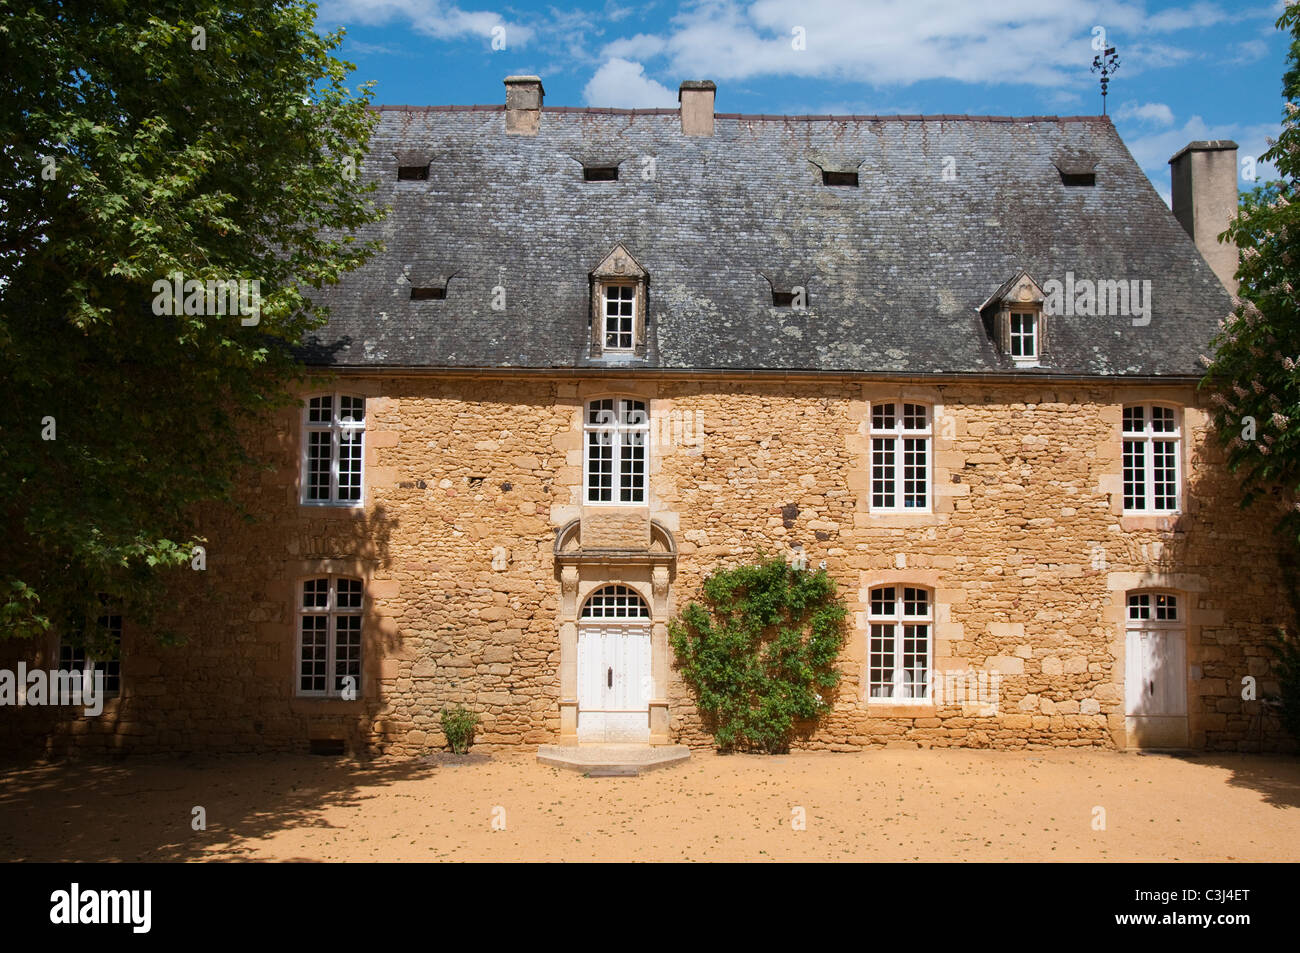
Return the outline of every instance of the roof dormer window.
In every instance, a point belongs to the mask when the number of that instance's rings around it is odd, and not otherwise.
[[[619,176],[619,169],[617,165],[589,165],[583,167],[583,177],[586,182],[600,182],[617,181]]]
[[[645,356],[648,275],[620,242],[589,276],[591,287],[591,353],[592,357],[636,358]]]
[[[406,165],[398,167],[398,179],[402,181],[426,181],[428,178],[428,164],[423,165]]]
[[[1038,314],[1027,311],[1011,311],[1009,315],[1009,353],[1015,363],[1038,363]]]
[[[1002,285],[979,309],[986,328],[1000,351],[1016,367],[1039,367],[1043,357],[1048,317],[1045,306],[1046,296],[1036,281],[1022,270]]]

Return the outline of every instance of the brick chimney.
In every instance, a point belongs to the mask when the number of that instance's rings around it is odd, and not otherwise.
[[[541,80],[538,76],[516,75],[506,77],[504,81],[506,88],[506,133],[510,135],[537,136],[544,93]]]
[[[713,81],[683,81],[679,89],[680,115],[683,134],[689,136],[712,136],[714,131],[714,107],[716,86]]]
[[[1238,250],[1234,242],[1218,243],[1217,236],[1226,229],[1238,210],[1237,165],[1237,143],[1229,140],[1192,141],[1171,158],[1172,208],[1175,217],[1192,238],[1204,258],[1227,289],[1235,295],[1238,285],[1234,277],[1238,264]]]

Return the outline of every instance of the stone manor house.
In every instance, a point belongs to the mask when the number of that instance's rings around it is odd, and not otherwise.
[[[546,107],[538,77],[507,77],[504,105],[384,107],[363,170],[393,211],[378,227],[387,251],[327,294],[330,323],[304,344],[308,360],[333,376],[264,437],[276,470],[251,476],[245,502],[262,519],[250,525],[215,507],[205,520],[208,566],[177,584],[174,617],[187,642],[164,647],[117,615],[101,620],[121,640],[120,660],[101,662],[55,642],[35,648],[29,663],[104,670],[113,694],[99,718],[29,708],[0,717],[0,743],[56,750],[79,744],[143,750],[306,750],[340,744],[357,753],[417,754],[443,743],[438,712],[457,703],[482,714],[478,745],[522,747],[561,742],[711,743],[667,642],[668,625],[714,567],[771,553],[833,574],[851,610],[833,713],[796,742],[805,747],[1068,745],[1232,749],[1257,744],[1259,703],[1241,700],[1246,675],[1268,690],[1265,638],[1289,619],[1265,520],[1238,510],[1236,485],[1208,433],[1200,358],[1230,306],[1237,250],[1214,240],[1237,206],[1236,144],[1194,141],[1172,158],[1172,214],[1105,117],[803,116],[716,114],[713,82],[683,82],[677,111]]]

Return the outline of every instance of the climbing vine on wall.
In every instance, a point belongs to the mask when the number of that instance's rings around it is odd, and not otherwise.
[[[688,604],[678,618],[669,623],[669,636],[680,670],[697,695],[698,708],[712,724],[717,745],[722,750],[754,750],[770,753],[787,751],[798,722],[818,719],[831,709],[829,697],[841,678],[835,663],[846,637],[844,622],[847,612],[833,578],[824,570],[799,570],[776,557],[714,571],[704,581],[701,601]]]

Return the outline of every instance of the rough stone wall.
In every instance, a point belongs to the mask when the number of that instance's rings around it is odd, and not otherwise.
[[[1264,635],[1289,619],[1263,518],[1240,516],[1233,480],[1207,445],[1193,387],[953,384],[642,381],[624,390],[650,397],[652,418],[681,424],[657,429],[652,453],[649,514],[674,532],[680,553],[668,596],[675,612],[698,595],[703,578],[715,565],[750,557],[760,549],[827,562],[850,606],[850,627],[833,714],[799,744],[842,749],[889,745],[1125,745],[1123,596],[1132,588],[1160,587],[1177,591],[1187,612],[1190,743],[1213,749],[1253,747],[1253,704],[1240,701],[1241,677],[1265,674]],[[444,705],[461,704],[482,712],[479,745],[532,746],[558,737],[560,584],[552,552],[556,529],[581,512],[581,402],[620,385],[524,379],[481,381],[410,376],[339,383],[335,390],[367,395],[365,508],[352,510],[299,505],[299,414],[286,411],[264,445],[276,468],[252,478],[244,503],[260,519],[250,524],[214,507],[205,517],[209,569],[179,574],[171,625],[184,642],[163,647],[127,622],[122,693],[97,719],[69,717],[66,709],[7,709],[0,713],[0,745],[57,751],[74,745],[146,750],[304,750],[313,738],[343,738],[355,752],[417,754],[444,743],[437,716]],[[891,583],[924,585],[935,591],[935,670],[970,669],[1002,676],[996,713],[974,705],[907,706],[864,701],[867,603],[870,587]],[[366,579],[365,661],[359,702],[295,698],[295,597],[300,579],[323,571]],[[1183,407],[1184,512],[1174,519],[1120,515],[1120,415],[1123,402],[1165,400]],[[917,400],[933,405],[932,513],[882,516],[868,507],[870,401]],[[673,668],[667,685],[672,741],[709,744],[687,687]],[[49,667],[53,646],[38,646],[28,660]]]

